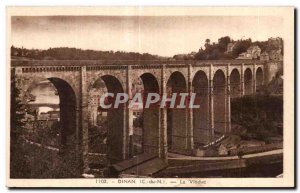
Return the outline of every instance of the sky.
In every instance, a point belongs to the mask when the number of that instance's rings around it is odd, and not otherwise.
[[[107,51],[121,51],[147,53],[163,56],[171,56],[178,54],[189,53],[193,51],[198,51],[201,46],[203,47],[206,39],[216,42],[220,37],[229,36],[234,40],[250,38],[254,41],[264,41],[271,37],[283,37],[283,31],[282,27],[283,21],[281,17],[258,16],[243,16],[239,17],[223,16],[159,16],[155,17],[143,16],[139,17],[135,16],[39,16],[13,16],[11,22],[11,33],[12,45],[29,49],[47,49],[51,47],[71,47]]]

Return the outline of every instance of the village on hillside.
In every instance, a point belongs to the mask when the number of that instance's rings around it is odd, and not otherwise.
[[[178,60],[190,60],[197,59],[195,60],[228,59],[234,59],[253,60],[257,60],[270,61],[268,60],[277,61],[281,61],[283,58],[283,42],[282,38],[278,37],[274,38],[270,38],[266,41],[258,42],[259,41],[253,42],[250,39],[234,41],[227,36],[219,39],[217,43],[211,43],[209,39],[206,40],[205,45],[205,50],[201,47],[198,52],[192,52],[188,54],[180,54],[174,55],[173,59]]]

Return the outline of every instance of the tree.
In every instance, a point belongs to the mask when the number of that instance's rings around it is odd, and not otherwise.
[[[277,136],[281,135],[277,129],[277,125],[282,124],[283,118],[283,100],[282,96],[262,95],[255,96],[243,96],[245,97],[235,99],[231,101],[231,115],[232,123],[239,125],[246,129],[247,129],[247,133],[243,134],[242,137],[253,138],[259,140],[267,140],[268,137]]]
[[[205,48],[207,48],[210,44],[210,39],[206,39],[205,42]]]
[[[12,70],[11,77],[11,92],[10,115],[10,142],[11,140],[10,149],[10,177],[13,178],[21,178],[26,177],[27,172],[28,174],[28,169],[24,153],[23,152],[23,146],[21,140],[22,132],[23,134],[25,124],[23,122],[25,114],[25,108],[24,106],[19,99],[20,92],[18,88],[16,86],[16,77],[14,74],[14,70]]]
[[[221,52],[225,52],[227,50],[227,46],[231,41],[230,37],[228,36],[224,36],[226,37],[222,37],[218,39],[219,48]]]
[[[240,54],[247,51],[247,50],[251,45],[252,43],[250,38],[246,40],[241,40],[237,42],[233,49],[232,54],[235,58],[239,56],[239,54]]]

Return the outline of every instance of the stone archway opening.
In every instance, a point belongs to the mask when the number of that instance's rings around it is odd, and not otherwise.
[[[196,95],[196,103],[194,104],[200,105],[200,108],[194,108],[193,111],[193,134],[194,148],[196,147],[203,146],[203,145],[208,143],[209,141],[210,130],[209,125],[209,82],[205,72],[201,71],[198,71],[195,75],[192,84],[192,92],[197,94]]]
[[[263,71],[261,67],[258,67],[256,71],[256,93],[258,93],[262,91],[264,83]]]
[[[248,67],[245,71],[244,76],[244,94],[246,95],[250,95],[252,94],[253,84],[253,77],[252,72]]]
[[[170,108],[167,109],[167,138],[168,150],[169,152],[182,153],[186,153],[187,145],[187,109],[185,108],[176,108],[176,104],[180,101],[176,99],[175,108]],[[171,98],[174,93],[177,93],[177,98],[179,95],[179,93],[187,93],[187,86],[186,81],[184,77],[181,72],[175,71],[177,72],[172,73],[170,77],[167,82],[167,88],[166,86],[168,98]]]
[[[67,147],[66,151],[76,151],[76,146],[79,142],[76,133],[76,98],[75,93],[71,86],[65,81],[61,79],[57,78],[49,78],[52,84],[56,87],[59,98],[60,115],[61,135],[61,140],[62,148]]]
[[[124,158],[124,135],[126,131],[124,131],[125,125],[125,104],[118,105],[118,108],[114,108],[114,101],[117,94],[124,92],[123,88],[119,80],[115,77],[111,75],[104,75],[99,78],[89,87],[88,91],[89,95],[88,104],[88,109],[89,117],[88,115],[89,135],[89,152],[95,155],[106,155],[105,159],[96,157],[102,161],[97,161],[97,165],[101,165],[102,167],[122,161]],[[100,104],[100,97],[106,93],[112,93],[115,97],[105,97],[105,104],[112,104],[111,108],[102,108]]]
[[[76,119],[77,115],[76,106],[76,95],[71,85],[66,81],[60,78],[54,77],[48,78],[41,78],[33,81],[29,88],[25,91],[23,101],[26,107],[26,113],[25,120],[27,131],[25,135],[25,142],[30,142],[30,147],[28,152],[26,152],[27,156],[43,166],[43,168],[37,167],[33,170],[38,173],[33,173],[32,176],[43,171],[45,176],[56,176],[61,178],[74,177],[80,175],[83,160],[81,159],[79,147],[80,139],[80,131],[76,129],[78,128]]]
[[[226,105],[226,81],[225,76],[222,70],[217,70],[214,75],[213,82],[213,96],[214,114],[213,113],[214,120],[214,128],[215,134],[214,136],[218,138],[220,135],[225,133],[226,126],[225,121],[226,115],[225,117]]]
[[[39,133],[44,136],[35,141],[44,145],[59,149],[60,155],[72,154],[76,155],[76,148],[78,144],[78,137],[76,134],[76,96],[74,91],[72,87],[65,80],[58,78],[53,77],[47,79],[41,80],[30,86],[25,95],[28,106],[27,120],[33,124],[31,129],[35,130],[35,133]]]
[[[239,71],[237,69],[233,69],[230,75],[230,97],[232,98],[236,98],[241,96],[241,83]]]
[[[142,104],[134,104],[131,110],[133,115],[133,130],[131,142],[131,149],[132,155],[137,155],[143,153],[149,153],[158,154],[159,146],[159,105],[153,104],[148,108],[144,108],[145,104],[145,101],[150,93],[155,93],[159,94],[159,86],[156,78],[150,73],[145,73],[139,76],[137,80],[133,81],[132,90],[131,92],[134,98],[135,97],[140,94],[142,100]]]
[[[93,83],[88,90],[88,147],[88,153],[91,155],[92,159],[89,159],[89,168],[104,168],[108,165],[107,158],[107,140],[108,122],[107,118],[108,110],[99,108],[100,104],[100,97],[105,93],[107,93],[107,88],[104,81],[100,78]]]

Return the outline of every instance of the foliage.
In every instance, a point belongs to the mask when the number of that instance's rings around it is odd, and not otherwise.
[[[236,42],[236,44],[233,49],[232,54],[234,58],[238,57],[239,55],[240,54],[247,51],[247,50],[252,44],[252,42],[250,38],[245,40],[240,40]]]
[[[238,57],[240,53],[246,52],[249,47],[252,46],[258,46],[261,48],[261,52],[267,51],[268,52],[272,50],[276,50],[279,48],[274,45],[268,43],[268,41],[260,41],[252,42],[251,38],[246,39],[234,40],[229,37],[230,36],[226,36],[218,39],[218,41],[216,44],[215,42],[211,43],[210,39],[206,39],[204,45],[204,49],[201,47],[195,56],[195,59],[200,60],[209,60],[230,59],[234,59]],[[227,52],[227,47],[229,43],[234,43],[234,46],[232,52]]]
[[[282,96],[260,95],[255,96],[245,96],[241,98],[235,99],[231,101],[232,122],[241,126],[247,129],[248,136],[252,136],[252,137],[260,140],[264,140],[269,137],[280,135],[281,131],[278,130],[278,126],[282,125],[283,119],[283,100]]]
[[[94,126],[89,128],[89,152],[96,153],[103,153],[103,154],[107,153],[106,143],[107,135],[107,122],[106,122],[100,126]]]
[[[74,138],[69,140],[75,143],[67,145],[69,146],[63,151],[67,153],[60,153],[56,151],[45,148],[43,143],[48,141],[50,134],[42,131],[38,135],[43,134],[40,146],[36,145],[30,144],[25,140],[27,133],[24,120],[27,108],[25,104],[20,101],[20,91],[16,85],[16,77],[13,70],[12,72],[11,79],[11,98],[10,121],[10,178],[60,178],[81,177],[82,167],[82,163],[76,157],[75,149],[76,145]]]
[[[28,168],[26,164],[25,157],[23,149],[23,144],[21,143],[21,139],[20,139],[24,130],[25,125],[23,121],[25,113],[25,108],[23,104],[21,102],[19,98],[20,92],[16,85],[16,77],[14,74],[14,70],[12,70],[11,77],[11,88],[10,121],[10,142],[11,140],[10,149],[10,177],[13,178],[17,178],[15,177],[22,178],[28,172]]]
[[[210,39],[206,39],[204,47],[205,47],[204,51],[201,47],[198,52],[195,56],[195,59],[204,60],[208,60],[227,59],[233,59],[233,57],[229,54],[225,53],[227,49],[227,45],[232,41],[230,37],[229,36],[225,36],[218,39],[218,43],[213,43],[212,45]]]
[[[11,55],[13,56],[24,57],[32,59],[56,60],[154,60],[160,57],[156,55],[152,55],[148,53],[144,53],[142,54],[134,52],[115,51],[101,51],[89,50],[85,50],[74,48],[64,47],[54,48],[50,48],[46,50],[31,49],[31,50],[23,48],[19,48],[12,46],[11,49]]]
[[[224,36],[226,37],[221,37],[218,41],[219,48],[221,52],[225,52],[227,49],[227,45],[232,41],[230,37],[228,36]]]
[[[26,158],[27,172],[23,174],[23,178],[39,178],[37,179],[44,178],[76,178],[81,177],[82,165],[76,158],[75,151],[68,151],[68,153],[62,154],[57,151],[47,149],[47,148],[37,146],[26,143],[25,142],[23,147]]]

